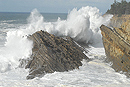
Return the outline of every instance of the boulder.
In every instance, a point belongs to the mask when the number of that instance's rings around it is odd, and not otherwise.
[[[88,61],[88,57],[83,53],[83,48],[79,47],[75,41],[72,38],[68,37],[58,37],[43,31],[38,31],[29,37],[29,39],[33,40],[33,46],[31,59],[30,59],[25,68],[29,68],[29,76],[28,74],[27,79],[33,79],[33,78],[45,75],[47,73],[52,73],[56,71],[61,72],[62,72],[75,69],[82,65],[81,61],[84,59],[87,59]]]

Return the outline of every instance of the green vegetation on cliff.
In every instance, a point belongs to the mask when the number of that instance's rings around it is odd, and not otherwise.
[[[123,0],[120,2],[116,2],[118,1],[114,0],[114,3],[112,4],[110,9],[108,9],[106,13],[109,14],[117,15],[120,16],[124,14],[130,14],[130,2],[125,1],[127,0]]]

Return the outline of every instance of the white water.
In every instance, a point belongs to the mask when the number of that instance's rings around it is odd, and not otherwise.
[[[108,15],[104,17],[102,17],[97,8],[88,6],[82,8],[78,10],[77,9],[73,9],[68,15],[67,19],[65,20],[60,20],[60,18],[55,22],[44,22],[44,18],[36,9],[32,11],[30,16],[28,19],[28,25],[24,26],[24,28],[19,29],[9,30],[7,33],[6,42],[4,46],[0,48],[0,87],[2,86],[7,87],[12,87],[16,86],[21,87],[51,87],[91,87],[95,86],[98,87],[122,87],[129,86],[130,79],[129,79],[123,74],[118,73],[113,70],[110,66],[111,65],[104,62],[105,58],[105,54],[104,49],[103,47],[93,47],[93,46],[102,45],[101,36],[99,28],[102,24],[107,24],[112,16]],[[26,68],[26,70],[22,68],[18,68],[19,63],[19,59],[24,58],[28,58],[31,54],[32,45],[32,41],[27,40],[27,35],[33,34],[35,32],[40,30],[44,30],[49,32],[58,36],[69,36],[73,38],[77,41],[83,42],[86,43],[91,43],[92,46],[86,50],[89,50],[89,53],[85,53],[88,57],[92,59],[92,61],[88,62],[85,60],[82,61],[83,65],[78,69],[72,70],[68,72],[57,72],[50,74],[46,74],[44,77],[40,78],[36,78],[32,80],[26,80],[26,76],[28,75],[28,71]]]
[[[6,87],[4,86],[15,87],[13,86],[24,87],[22,86],[27,87],[129,87],[130,85],[130,80],[124,75],[116,72],[108,65],[110,64],[104,63],[105,58],[104,55],[104,49],[102,48],[93,48],[93,47],[87,50],[91,51],[87,54],[92,60],[93,61],[88,62],[84,60],[83,61],[83,66],[82,66],[78,69],[73,70],[68,72],[57,72],[50,74],[46,74],[44,77],[40,78],[36,78],[32,80],[26,80],[25,76],[26,77],[28,73],[28,70],[23,69],[19,68],[3,73],[0,74],[0,85]]]

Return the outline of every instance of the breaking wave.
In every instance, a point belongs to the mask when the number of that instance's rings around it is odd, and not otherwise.
[[[76,8],[71,11],[68,15],[66,20],[61,20],[59,17],[56,22],[46,22],[44,21],[44,17],[35,9],[32,11],[28,19],[27,18],[28,24],[24,25],[17,29],[6,29],[8,30],[4,32],[0,32],[1,41],[6,41],[1,36],[5,35],[5,32],[7,32],[6,42],[5,42],[4,46],[1,46],[0,49],[0,86],[36,86],[40,87],[47,86],[51,87],[53,86],[57,87],[62,86],[71,86],[76,87],[78,86],[83,87],[87,86],[90,87],[97,86],[114,87],[125,86],[129,87],[130,80],[124,75],[116,72],[109,65],[109,64],[104,63],[105,57],[105,53],[104,48],[96,48],[92,46],[92,47],[86,49],[89,51],[86,55],[93,60],[89,62],[85,60],[82,61],[83,65],[78,68],[80,69],[75,69],[71,71],[65,72],[55,72],[51,74],[49,73],[44,76],[44,77],[40,78],[36,78],[32,80],[26,80],[25,78],[28,73],[28,70],[17,68],[19,64],[19,60],[25,58],[25,59],[29,57],[32,53],[33,42],[27,39],[27,36],[32,34],[36,32],[37,31],[43,30],[55,35],[60,36],[69,36],[73,38],[77,41],[85,43],[89,43],[92,45],[99,44],[97,43],[102,43],[101,37],[101,33],[99,27],[103,24],[107,25],[109,22],[112,15],[110,15],[102,16],[99,12],[99,11],[96,7],[92,7],[86,6],[88,7],[82,7],[81,9],[77,10]],[[5,72],[8,71],[10,72]]]
[[[107,25],[112,17],[112,15],[108,15],[102,16],[100,12],[99,14],[99,9],[95,8],[97,7],[92,7],[86,6],[88,7],[82,7],[82,8],[78,10],[75,8],[69,13],[66,20],[61,20],[59,17],[56,22],[44,22],[44,17],[41,15],[40,14],[36,9],[33,10],[30,17],[29,16],[30,29],[32,29],[36,31],[39,30],[43,30],[48,32],[52,34],[55,34],[57,36],[69,36],[73,38],[77,41],[81,42],[94,44],[96,43],[100,43],[102,41],[101,38],[101,33],[99,27],[103,24]],[[31,19],[31,23],[30,21]]]
[[[101,42],[101,36],[99,28],[101,24],[108,24],[112,15],[107,15],[103,17],[99,12],[99,11],[96,7],[92,7],[86,6],[88,7],[82,7],[82,8],[78,10],[75,8],[69,13],[66,20],[61,20],[59,17],[56,22],[44,22],[44,17],[35,9],[32,11],[30,17],[27,19],[28,23],[24,28],[20,27],[20,29],[9,30],[7,33],[6,42],[4,46],[0,50],[0,72],[4,72],[15,68],[19,65],[19,59],[24,58],[28,58],[31,54],[32,52],[33,42],[27,39],[27,36],[32,34],[36,32],[36,31],[43,30],[55,35],[60,36],[69,36],[73,38],[77,41],[86,43],[90,43],[92,44]]]

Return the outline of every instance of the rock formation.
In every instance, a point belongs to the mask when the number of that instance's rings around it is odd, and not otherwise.
[[[102,37],[105,50],[106,54],[106,55],[111,62],[113,63],[112,67],[117,71],[121,71],[128,72],[127,75],[129,74],[130,70],[130,22],[128,22],[124,23],[121,27],[122,28],[112,28],[114,29],[109,28],[106,26],[103,25],[99,28],[101,28],[101,32],[103,37]]]
[[[119,17],[116,15],[114,15],[110,21],[109,25],[107,26],[110,27],[116,27],[121,28],[122,23],[126,22],[126,21],[130,20],[130,15],[123,15]]]
[[[29,39],[33,40],[34,46],[32,50],[33,53],[32,54],[31,59],[25,67],[30,69],[29,74],[27,77],[27,79],[32,79],[38,76],[41,76],[45,74],[46,73],[52,73],[56,71],[61,72],[71,70],[77,68],[82,65],[81,61],[83,60],[81,59],[87,59],[89,58],[84,55],[86,54],[83,54],[83,49],[79,47],[73,39],[69,37],[64,37],[64,39],[60,37],[57,37],[53,35],[43,31],[38,31],[29,37]]]

